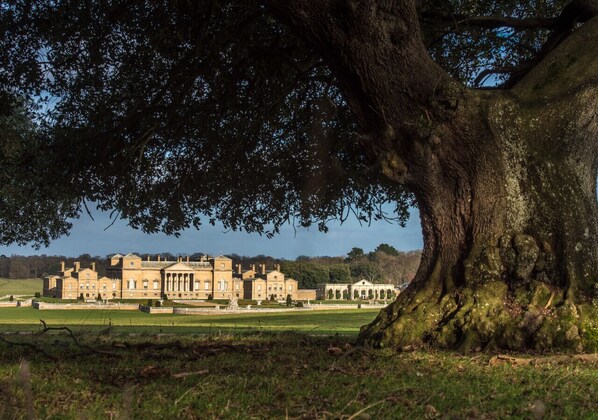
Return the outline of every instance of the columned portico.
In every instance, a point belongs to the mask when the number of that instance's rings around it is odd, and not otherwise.
[[[328,283],[324,284],[318,284],[317,293],[317,298],[324,300],[334,300],[347,299],[351,300],[356,299],[389,299],[394,292],[394,286],[391,284],[381,284],[375,283],[365,280],[361,280],[352,284],[332,284]]]

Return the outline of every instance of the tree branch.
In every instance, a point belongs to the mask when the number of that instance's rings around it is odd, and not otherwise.
[[[436,92],[440,81],[449,79],[448,75],[432,61],[423,43],[415,2],[411,0],[382,1],[378,0],[352,1],[328,0],[314,2],[307,0],[290,2],[285,0],[263,0],[275,16],[303,37],[305,41],[321,55],[338,80],[344,96],[359,121],[364,132],[386,132],[388,127],[388,115],[403,115],[405,120],[420,118],[420,109],[413,104],[420,102],[423,107]],[[392,103],[382,103],[383,92],[396,91]],[[381,73],[394,68],[391,76]]]
[[[557,18],[523,18],[496,16],[470,16],[462,14],[452,14],[435,11],[426,11],[421,13],[421,18],[427,23],[432,25],[445,26],[455,29],[461,27],[477,27],[491,29],[507,27],[519,30],[532,29],[552,29],[557,22]]]

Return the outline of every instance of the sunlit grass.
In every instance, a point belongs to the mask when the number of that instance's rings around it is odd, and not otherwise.
[[[520,366],[490,364],[491,354],[462,355],[435,351],[417,351],[410,353],[362,349],[351,346],[356,335],[317,337],[294,333],[271,333],[195,336],[97,335],[89,332],[77,335],[82,343],[109,354],[90,354],[87,348],[79,347],[65,334],[57,333],[39,338],[10,335],[6,339],[37,344],[46,354],[31,348],[0,343],[0,418],[23,418],[28,409],[38,418],[303,418],[360,418],[383,419],[419,418],[594,418],[598,408],[598,371],[595,364],[578,362]]]
[[[43,286],[43,279],[8,279],[0,278],[0,297],[7,295],[22,295],[33,296],[37,292],[41,293]]]
[[[26,308],[0,308],[0,331],[38,331],[41,318],[50,326],[67,326],[81,330],[93,331],[105,328],[110,325],[122,332],[203,333],[219,330],[228,332],[253,330],[270,331],[293,331],[316,334],[356,334],[361,326],[370,322],[374,319],[379,309],[309,311],[303,311],[276,313],[265,313],[257,311],[253,313],[241,314],[206,315],[149,314],[139,311],[107,310],[37,310],[26,306]]]

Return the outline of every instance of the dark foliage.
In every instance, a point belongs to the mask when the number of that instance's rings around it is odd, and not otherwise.
[[[315,223],[325,231],[326,222],[356,214],[363,222],[382,217],[404,221],[410,199],[399,187],[386,183],[360,150],[352,117],[330,73],[319,57],[305,47],[298,36],[287,31],[255,2],[117,1],[89,2],[10,1],[2,5],[0,48],[0,90],[28,100],[29,113],[20,126],[34,117],[37,126],[30,136],[18,130],[30,161],[35,171],[6,175],[18,185],[44,189],[27,191],[4,189],[0,198],[8,204],[22,196],[32,204],[17,212],[20,202],[0,214],[0,222],[11,228],[3,229],[0,243],[35,241],[44,244],[70,229],[69,219],[84,210],[86,203],[92,202],[144,231],[174,234],[188,227],[221,220],[227,228],[272,234],[284,223],[305,226]],[[398,204],[394,214],[385,214],[379,205],[390,201]],[[9,106],[3,107],[9,116],[24,115]],[[0,168],[14,158],[1,155]],[[4,134],[2,146],[16,142]]]

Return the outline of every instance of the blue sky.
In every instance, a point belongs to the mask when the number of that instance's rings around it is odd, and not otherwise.
[[[52,242],[49,247],[36,250],[30,246],[0,246],[0,255],[39,255],[43,254],[54,255],[77,256],[84,253],[102,257],[116,252],[125,253],[131,252],[152,253],[169,252],[182,255],[202,252],[212,255],[235,253],[241,255],[252,256],[263,254],[279,258],[294,259],[299,255],[318,256],[343,256],[354,247],[361,247],[368,253],[381,243],[387,243],[400,250],[422,249],[422,239],[418,211],[414,209],[406,228],[384,222],[376,222],[369,226],[360,226],[356,220],[350,220],[341,225],[331,223],[329,233],[319,233],[317,228],[293,230],[291,226],[285,226],[280,234],[271,239],[259,235],[242,232],[227,232],[220,226],[204,226],[199,231],[191,229],[183,232],[179,238],[162,234],[148,235],[128,227],[125,220],[119,220],[106,230],[111,223],[107,214],[95,212],[93,221],[85,212],[75,223],[70,235]]]

